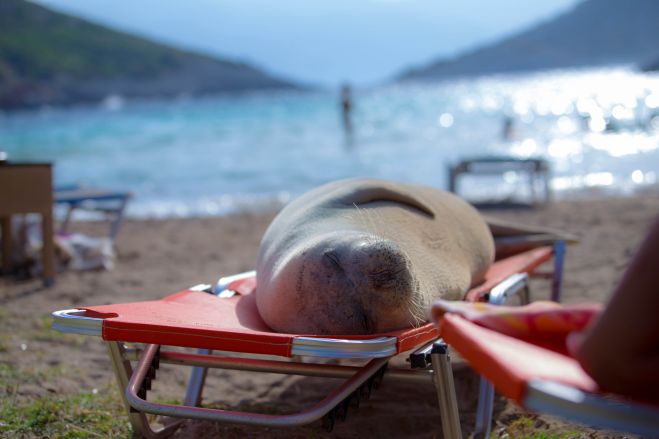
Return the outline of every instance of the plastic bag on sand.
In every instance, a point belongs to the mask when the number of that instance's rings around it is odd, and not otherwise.
[[[72,234],[57,235],[55,239],[59,254],[58,256],[67,268],[75,270],[81,270],[100,269],[111,270],[114,266],[114,259],[115,257],[112,242],[108,237],[92,237],[77,233],[70,233]]]

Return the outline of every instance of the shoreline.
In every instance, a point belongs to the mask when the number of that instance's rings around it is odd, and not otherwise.
[[[165,208],[157,203],[137,203],[134,198],[129,202],[124,216],[125,220],[140,221],[155,221],[177,219],[186,219],[219,218],[246,215],[257,216],[262,215],[269,216],[283,208],[286,204],[297,197],[291,193],[280,193],[270,196],[264,196],[260,197],[251,195],[241,196],[242,201],[236,201],[232,206],[231,195],[224,195],[217,198],[221,201],[216,202],[206,198],[202,198],[187,205],[183,202],[175,201],[166,202],[170,208]],[[659,182],[650,184],[638,184],[630,188],[616,188],[605,186],[597,186],[572,189],[552,190],[550,203],[561,202],[573,202],[609,199],[621,199],[639,197],[649,194],[659,192]],[[102,216],[96,213],[83,211],[75,213],[75,220],[84,222],[101,220]],[[517,207],[525,201],[521,199],[522,203],[513,204],[503,201],[498,204],[494,203],[487,210],[508,209]],[[535,206],[530,204],[528,208],[543,208],[542,204]],[[151,208],[143,209],[137,206],[146,205],[151,204]],[[254,202],[243,201],[248,198],[256,199]],[[136,212],[137,208],[143,212]]]

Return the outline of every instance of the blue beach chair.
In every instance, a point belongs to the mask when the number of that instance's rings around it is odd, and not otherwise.
[[[109,237],[113,244],[122,223],[125,209],[129,200],[133,195],[129,192],[117,191],[99,188],[88,187],[76,184],[76,185],[59,186],[54,189],[54,204],[66,207],[66,212],[58,233],[67,233],[71,218],[75,210],[83,210],[101,213],[110,221],[110,228]]]

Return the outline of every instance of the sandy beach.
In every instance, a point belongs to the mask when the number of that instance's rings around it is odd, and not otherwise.
[[[31,379],[14,382],[9,374],[0,375],[0,396],[13,398],[18,408],[55,395],[73,395],[81,392],[118,393],[103,343],[97,338],[57,334],[48,328],[51,311],[79,306],[154,299],[199,283],[214,283],[219,276],[248,270],[254,268],[260,237],[272,218],[272,214],[244,214],[226,217],[138,221],[130,220],[124,224],[116,243],[118,255],[113,271],[61,272],[54,287],[43,290],[39,280],[20,281],[6,277],[0,278],[0,366]],[[659,191],[652,189],[632,197],[620,198],[599,197],[588,199],[555,202],[543,208],[489,211],[489,215],[534,225],[555,227],[576,234],[581,242],[569,248],[565,268],[563,302],[605,302],[642,237],[659,210]],[[404,385],[387,381],[386,375],[383,384],[370,399],[349,413],[346,421],[337,423],[332,433],[326,433],[318,422],[302,428],[283,430],[193,422],[187,422],[175,437],[333,437],[337,438],[382,437],[428,438],[441,436],[436,397],[431,382]],[[213,371],[209,377],[204,403],[217,407],[240,407],[279,413],[294,410],[319,399],[337,383],[315,379],[264,374],[257,376],[239,372]],[[477,381],[468,370],[457,372],[457,384],[462,412],[463,433],[468,434],[473,426]],[[533,430],[571,434],[575,437],[619,437],[605,432],[598,432],[542,416],[524,415]],[[501,398],[496,405],[496,430],[505,438],[505,429],[524,414]],[[163,392],[163,398],[174,398],[186,379],[188,371],[164,366],[161,377],[171,371],[167,385],[155,389]],[[532,293],[535,300],[548,298],[549,285],[536,280]],[[101,233],[102,225],[82,222],[78,227],[88,233]],[[127,416],[118,409],[112,416]]]

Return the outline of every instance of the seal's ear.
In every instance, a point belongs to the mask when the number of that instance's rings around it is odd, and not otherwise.
[[[423,214],[433,218],[435,216],[433,211],[429,206],[414,195],[398,188],[389,188],[383,181],[383,184],[366,182],[352,189],[350,193],[341,198],[345,203],[359,207],[369,203],[380,202],[387,202],[400,204],[421,212]]]

